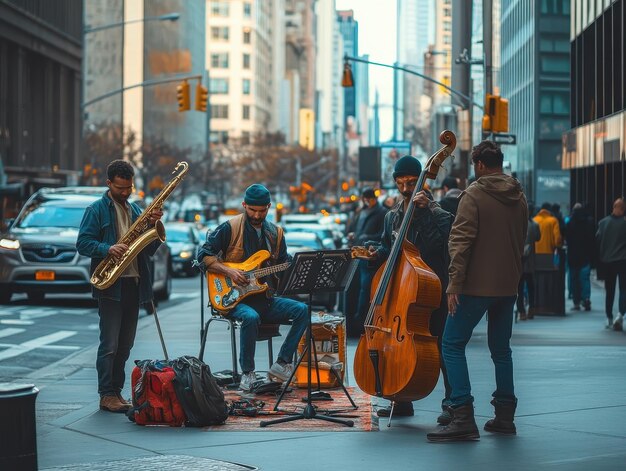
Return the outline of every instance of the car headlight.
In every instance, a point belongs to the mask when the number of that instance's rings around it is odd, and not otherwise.
[[[192,252],[188,251],[181,251],[179,255],[180,257],[184,259],[189,258],[192,256]]]
[[[0,248],[15,250],[19,249],[20,245],[20,244],[19,240],[7,239],[1,239],[0,242]]]

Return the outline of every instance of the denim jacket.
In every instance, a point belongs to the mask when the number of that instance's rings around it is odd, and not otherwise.
[[[87,207],[82,219],[76,245],[77,249],[80,254],[91,258],[90,274],[94,272],[99,263],[108,255],[109,248],[117,242],[118,238],[116,226],[116,213],[113,200],[108,196],[108,189],[101,198]],[[137,258],[140,277],[139,288],[140,304],[147,303],[153,299],[152,284],[152,276],[149,257],[155,253],[161,243],[157,240],[149,245],[138,254]],[[118,278],[114,284],[103,290],[92,287],[92,294],[94,298],[108,298],[121,301],[121,278]],[[142,211],[136,203],[129,203],[132,215],[132,222],[136,222]]]

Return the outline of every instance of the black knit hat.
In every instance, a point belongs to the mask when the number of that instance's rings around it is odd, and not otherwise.
[[[253,184],[247,188],[245,192],[244,201],[247,205],[254,206],[267,206],[270,202],[270,193],[268,189],[264,186],[260,184]]]
[[[395,179],[402,176],[420,176],[422,169],[420,162],[414,157],[409,155],[406,155],[398,159],[394,167],[393,177],[395,181]]]

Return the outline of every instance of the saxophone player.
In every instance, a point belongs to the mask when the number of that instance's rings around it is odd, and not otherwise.
[[[151,301],[153,297],[151,275],[148,257],[155,253],[161,242],[157,239],[145,247],[132,261],[112,285],[104,289],[92,287],[92,296],[98,300],[100,339],[96,362],[100,400],[100,409],[111,412],[126,412],[132,405],[121,396],[125,380],[125,365],[134,342],[140,305]],[[114,160],[107,167],[107,190],[101,198],[87,207],[81,223],[77,240],[77,249],[80,254],[91,258],[91,273],[107,255],[119,259],[129,249],[127,244],[118,242],[141,215],[142,209],[135,203],[129,203],[128,199],[133,191],[134,170],[130,164],[123,160]],[[162,211],[158,208],[145,215],[152,226],[162,217]]]

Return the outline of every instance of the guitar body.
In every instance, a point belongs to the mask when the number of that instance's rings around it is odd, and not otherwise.
[[[252,295],[264,292],[268,289],[268,285],[264,283],[259,283],[254,275],[249,276],[249,284],[243,287],[234,285],[231,279],[221,274],[207,272],[207,283],[210,303],[214,309],[222,313],[226,313],[231,310],[242,300]],[[269,259],[270,253],[266,250],[260,250],[241,263],[225,262],[224,265],[234,268],[249,272],[259,268],[262,263]]]

